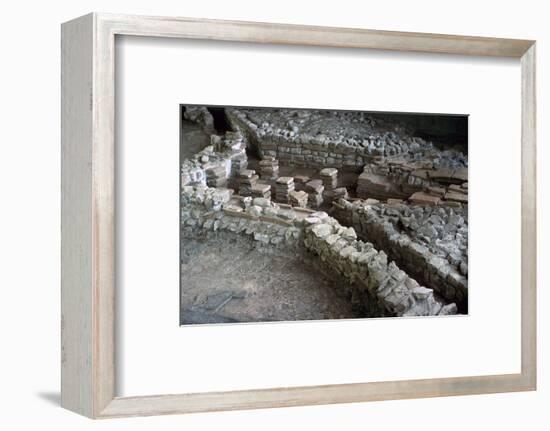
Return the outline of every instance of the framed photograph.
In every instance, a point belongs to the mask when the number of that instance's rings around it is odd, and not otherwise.
[[[102,418],[536,390],[536,262],[535,41],[178,18],[144,17],[92,13],[62,25],[62,406],[92,418]]]

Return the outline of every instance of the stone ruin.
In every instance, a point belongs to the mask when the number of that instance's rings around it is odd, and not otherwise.
[[[467,155],[456,149],[441,148],[409,133],[404,127],[381,120],[360,112],[309,111],[303,110],[226,108],[225,113],[232,130],[221,133],[213,132],[214,122],[206,108],[194,108],[184,116],[186,120],[199,124],[210,137],[210,145],[181,163],[182,207],[182,237],[195,238],[199,235],[214,235],[218,232],[248,237],[260,247],[285,247],[295,253],[308,253],[317,256],[342,278],[354,301],[366,310],[369,316],[441,315],[468,312],[468,192]]]
[[[468,244],[467,207],[451,207],[443,205],[409,205],[397,202],[388,204],[371,199],[366,201],[358,200],[352,203],[341,199],[333,208],[339,219],[346,225],[354,227],[360,238],[367,238],[378,248],[387,252],[389,257],[396,262],[413,277],[432,289],[448,301],[457,303],[460,312],[467,313],[468,265]]]
[[[431,162],[430,168],[467,166],[467,158],[461,153],[455,150],[441,151],[432,144],[418,137],[410,136],[402,127],[388,124],[380,120],[375,120],[368,113],[360,112],[274,109],[227,108],[227,116],[234,128],[242,131],[253,148],[259,153],[260,157],[269,156],[291,165],[316,167],[320,169],[328,167],[351,169],[361,169],[368,164],[396,159],[412,162]]]
[[[230,189],[211,188],[201,185],[182,187],[182,238],[192,238],[204,232],[214,235],[219,231],[229,232],[235,235],[245,235],[263,246],[288,248],[290,253],[314,253],[330,268],[342,276],[353,291],[354,300],[360,302],[365,309],[376,309],[378,315],[399,316],[421,316],[451,314],[456,313],[456,304],[442,301],[435,296],[433,290],[420,285],[391,261],[383,251],[378,251],[371,243],[358,240],[354,228],[341,226],[338,221],[325,213],[274,203],[268,199],[236,196]]]

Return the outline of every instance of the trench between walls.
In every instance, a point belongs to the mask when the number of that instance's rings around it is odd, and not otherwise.
[[[420,284],[433,290],[443,301],[456,303],[459,314],[468,314],[468,280],[458,270],[430,252],[422,244],[404,243],[399,240],[400,234],[388,223],[383,223],[369,219],[364,208],[365,204],[360,201],[353,203],[341,201],[333,204],[330,212],[331,216],[337,219],[342,225],[354,228],[359,238],[372,243],[376,248],[385,252],[391,260],[395,261],[398,266],[403,269]]]

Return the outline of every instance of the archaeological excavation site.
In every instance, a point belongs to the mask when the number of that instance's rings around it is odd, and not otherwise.
[[[180,162],[181,172],[180,205],[181,228],[180,233],[180,325],[200,324],[421,316],[444,316],[468,313],[468,117],[463,115],[407,114],[370,112],[182,105],[180,114]]]

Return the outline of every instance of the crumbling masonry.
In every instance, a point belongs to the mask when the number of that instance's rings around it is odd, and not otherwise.
[[[382,316],[419,316],[468,313],[468,209],[467,156],[456,148],[444,149],[411,134],[403,126],[389,124],[366,113],[273,109],[225,109],[227,120],[233,130],[222,134],[216,133],[207,109],[194,107],[184,117],[199,125],[210,137],[210,145],[181,163],[181,204],[182,241],[204,236],[231,235],[249,238],[260,248],[275,248],[292,253],[314,255],[340,277],[353,302],[363,308],[365,317]]]

